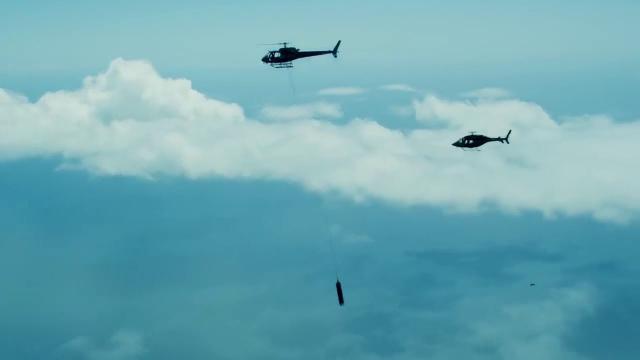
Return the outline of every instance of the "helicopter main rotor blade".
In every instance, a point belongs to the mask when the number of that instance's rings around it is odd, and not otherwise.
[[[291,43],[287,41],[287,42],[270,43],[268,43],[256,44],[259,45],[269,46],[276,45],[281,45]]]

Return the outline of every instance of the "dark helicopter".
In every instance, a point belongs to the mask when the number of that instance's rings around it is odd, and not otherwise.
[[[293,67],[292,61],[302,58],[330,54],[337,58],[338,51],[341,41],[338,41],[333,50],[315,51],[301,51],[297,48],[293,47],[287,47],[287,42],[279,43],[284,46],[277,50],[270,51],[262,58],[262,62],[268,64],[276,68],[289,68]]]
[[[454,146],[464,148],[475,148],[483,145],[488,142],[498,141],[502,143],[506,143],[509,144],[509,137],[511,133],[510,129],[505,137],[490,138],[484,135],[478,135],[473,133],[470,135],[465,136],[460,139],[452,144]]]

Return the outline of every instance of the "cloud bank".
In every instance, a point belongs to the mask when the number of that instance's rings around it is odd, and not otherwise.
[[[484,314],[481,319],[475,319],[470,327],[470,342],[475,344],[478,349],[482,348],[490,349],[496,358],[529,360],[540,359],[583,359],[587,358],[568,348],[565,339],[575,328],[579,321],[595,311],[596,305],[594,290],[585,284],[570,288],[554,289],[546,298],[502,305],[498,311],[492,311],[490,317]],[[477,304],[464,304],[477,311]],[[462,307],[462,311],[469,310]]]
[[[487,87],[488,88],[483,88],[463,93],[462,96],[468,98],[491,99],[507,98],[512,95],[507,90],[499,88]]]
[[[265,106],[261,111],[261,115],[265,118],[274,121],[284,121],[306,119],[337,118],[341,117],[343,115],[339,105],[326,102],[316,102],[306,104],[287,106],[272,106],[274,105]]]
[[[359,95],[365,93],[366,89],[358,87],[334,87],[322,89],[318,91],[318,95],[331,96],[348,96]]]
[[[89,337],[79,337],[75,338],[64,345],[63,349],[70,353],[74,353],[80,355],[82,359],[91,360],[131,360],[140,359],[146,352],[142,335],[135,331],[121,330],[113,335],[109,340],[108,345],[102,347],[96,345]]]
[[[379,88],[382,90],[388,91],[405,92],[418,92],[415,88],[411,86],[406,84],[402,84],[398,83],[399,84],[390,84],[384,85]]]
[[[547,216],[568,215],[590,215],[602,220],[626,221],[635,217],[640,207],[640,186],[637,180],[637,139],[640,134],[640,121],[619,123],[603,116],[585,116],[556,122],[540,105],[515,99],[479,99],[475,102],[448,100],[429,95],[413,104],[417,120],[426,128],[403,132],[389,129],[372,120],[354,119],[342,126],[307,118],[294,121],[284,111],[280,114],[286,122],[264,123],[247,118],[239,105],[211,99],[193,89],[189,80],[162,78],[148,62],[114,60],[106,72],[85,79],[81,89],[47,93],[35,102],[5,90],[0,90],[0,159],[10,160],[31,157],[61,157],[62,167],[81,169],[100,175],[117,175],[150,178],[166,175],[191,178],[224,177],[280,180],[299,184],[310,191],[339,193],[355,200],[375,199],[402,205],[430,205],[457,211],[473,211],[489,207],[511,212],[538,210]],[[487,144],[480,153],[460,151],[449,144],[471,129],[492,136],[504,135],[511,128],[511,145]]]

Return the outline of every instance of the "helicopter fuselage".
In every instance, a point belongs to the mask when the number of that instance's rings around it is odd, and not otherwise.
[[[465,136],[461,138],[452,144],[453,146],[463,148],[475,148],[483,145],[489,142],[493,142],[497,141],[501,143],[505,143],[509,144],[509,137],[511,133],[510,129],[505,137],[500,137],[494,138],[483,135],[473,134]]]
[[[323,55],[332,54],[332,50],[322,51],[300,51],[294,48],[282,48],[276,51],[270,51],[262,58],[262,62],[269,64],[290,62],[302,58]]]
[[[454,146],[464,148],[473,148],[481,146],[488,142],[497,141],[501,141],[501,138],[491,138],[484,135],[479,135],[471,134],[473,135],[468,135],[460,139],[452,144]]]
[[[338,49],[340,45],[341,41],[338,41],[333,50],[313,51],[301,51],[297,48],[293,47],[287,47],[285,42],[284,46],[277,50],[269,51],[266,55],[261,58],[262,62],[278,68],[287,67],[292,67],[292,61],[302,58],[331,54],[335,57],[337,57]]]

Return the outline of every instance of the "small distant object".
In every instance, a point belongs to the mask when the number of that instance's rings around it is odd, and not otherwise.
[[[282,44],[282,47],[277,50],[270,51],[262,58],[262,62],[270,65],[275,68],[289,68],[293,67],[292,61],[302,58],[323,55],[328,54],[332,54],[334,58],[337,58],[338,50],[342,40],[339,40],[332,50],[314,51],[301,51],[297,48],[287,46],[288,42],[276,43],[278,44]]]
[[[339,305],[342,306],[344,305],[344,298],[341,284],[339,280],[339,278],[336,283],[336,287],[338,299]]]
[[[479,135],[472,133],[469,135],[463,137],[457,141],[452,144],[453,146],[463,148],[474,148],[479,147],[483,145],[488,142],[492,142],[497,141],[509,144],[509,137],[511,133],[510,129],[505,137],[490,138],[484,135]]]
[[[537,285],[534,283],[530,283],[529,286],[532,287]]]

